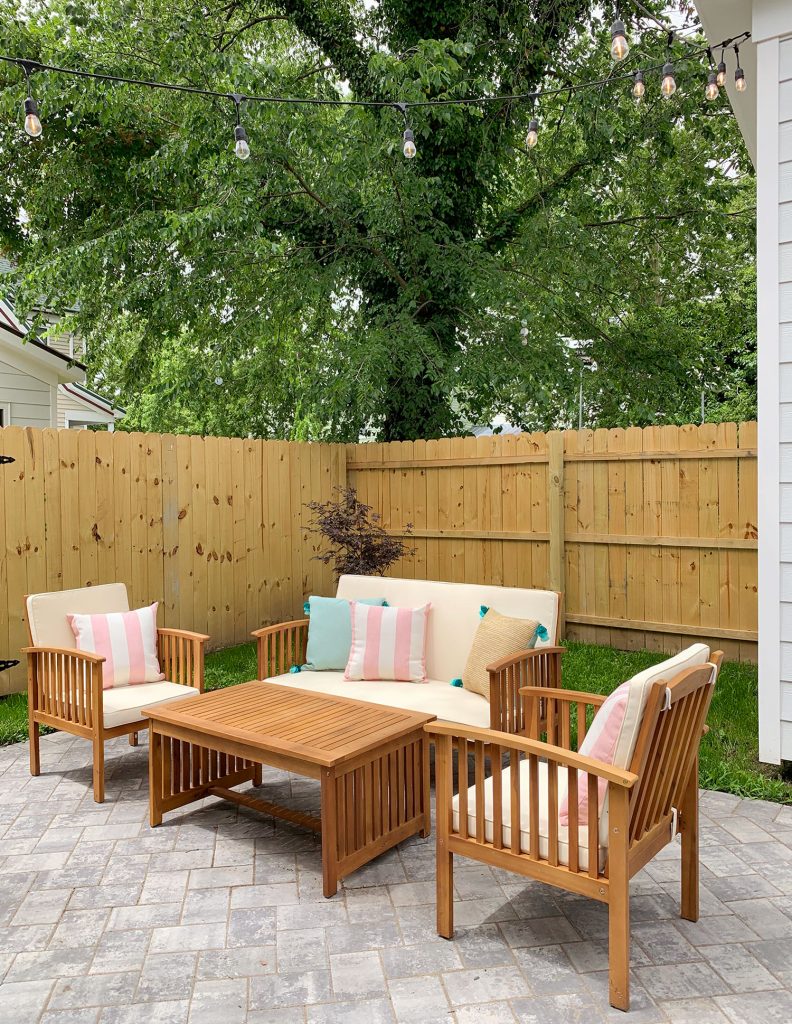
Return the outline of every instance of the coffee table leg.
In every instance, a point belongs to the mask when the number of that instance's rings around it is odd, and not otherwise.
[[[321,802],[323,893],[325,897],[329,898],[336,894],[338,881],[337,858],[337,806],[336,783],[334,772],[330,769],[322,769],[321,784]]]
[[[431,832],[431,808],[430,785],[430,746],[428,736],[424,734],[421,747],[422,775],[421,781],[422,793],[423,826],[419,834],[421,838],[425,838],[429,836]]]
[[[153,721],[149,730],[149,790],[150,824],[152,828],[162,824],[162,738]]]

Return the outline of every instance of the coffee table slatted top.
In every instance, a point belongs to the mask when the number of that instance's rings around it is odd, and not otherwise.
[[[303,757],[318,765],[329,767],[414,731],[433,719],[433,715],[392,708],[355,699],[314,693],[306,690],[259,681],[252,681],[143,710],[152,720],[178,728],[199,730],[203,734],[230,738],[277,753]]]

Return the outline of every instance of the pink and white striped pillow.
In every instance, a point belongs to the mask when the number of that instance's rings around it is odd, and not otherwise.
[[[100,614],[68,614],[67,618],[74,634],[78,650],[94,653],[105,657],[103,668],[103,689],[165,680],[157,657],[157,615],[158,601],[149,606],[131,611]]]
[[[427,620],[431,604],[414,609],[368,605],[351,600],[352,641],[349,658],[344,675],[345,680],[383,680],[427,682],[426,661]]]
[[[703,644],[695,644],[670,658],[639,673],[613,691],[597,711],[591,726],[579,748],[580,754],[622,769],[629,769],[635,749],[642,718],[652,686],[659,681],[669,680],[684,670],[707,663],[710,655],[710,648]],[[578,789],[579,825],[588,824],[589,807],[587,782],[588,773],[578,771]],[[607,817],[607,782],[598,778],[598,813],[601,809]],[[568,798],[565,794],[559,809],[560,824],[566,826],[569,822]],[[607,823],[603,831],[607,837]]]

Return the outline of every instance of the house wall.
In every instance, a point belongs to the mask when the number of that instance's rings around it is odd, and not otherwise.
[[[114,419],[112,415],[105,415],[99,410],[71,396],[61,388],[58,388],[57,401],[57,428],[73,427],[75,421],[104,424],[111,428],[114,424]],[[72,423],[67,423],[68,418]]]
[[[46,427],[53,426],[54,386],[19,368],[0,360],[0,405],[5,409],[10,409],[10,422],[3,425]]]
[[[759,574],[760,758],[771,763],[792,759],[792,4],[758,0],[754,5],[753,33],[757,49],[757,243],[759,399]]]

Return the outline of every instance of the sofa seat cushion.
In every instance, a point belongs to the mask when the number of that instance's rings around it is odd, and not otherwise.
[[[546,859],[549,853],[548,800],[548,763],[541,760],[538,765],[539,818],[539,856]],[[529,762],[524,758],[520,763],[520,850],[524,853],[530,852],[530,837]],[[502,841],[506,848],[510,848],[512,840],[510,771],[508,767],[503,769],[501,777]],[[493,780],[490,776],[484,783],[485,840],[491,843],[494,835]],[[569,830],[567,826],[558,824],[558,857],[560,865],[569,866]],[[589,864],[587,827],[581,826],[578,830],[578,854],[579,870],[587,871]],[[476,787],[471,785],[468,794],[467,832],[471,836],[476,836]],[[561,766],[556,766],[558,781],[558,807],[566,796],[567,770]],[[453,830],[458,832],[460,824],[459,799],[458,793],[452,800]],[[603,870],[608,855],[601,835],[598,850],[599,869]],[[604,837],[607,842],[607,832]]]
[[[346,697],[406,710],[432,714],[440,719],[460,723],[468,726],[489,728],[489,703],[481,696],[458,687],[452,687],[448,681],[429,680],[424,684],[395,681],[347,681],[342,672],[321,672],[304,671],[272,677],[266,681],[331,695]]]
[[[103,692],[104,727],[108,729],[138,721],[147,721],[146,717],[141,713],[141,709],[183,698],[197,695],[199,691],[192,687],[166,681],[114,688]]]

